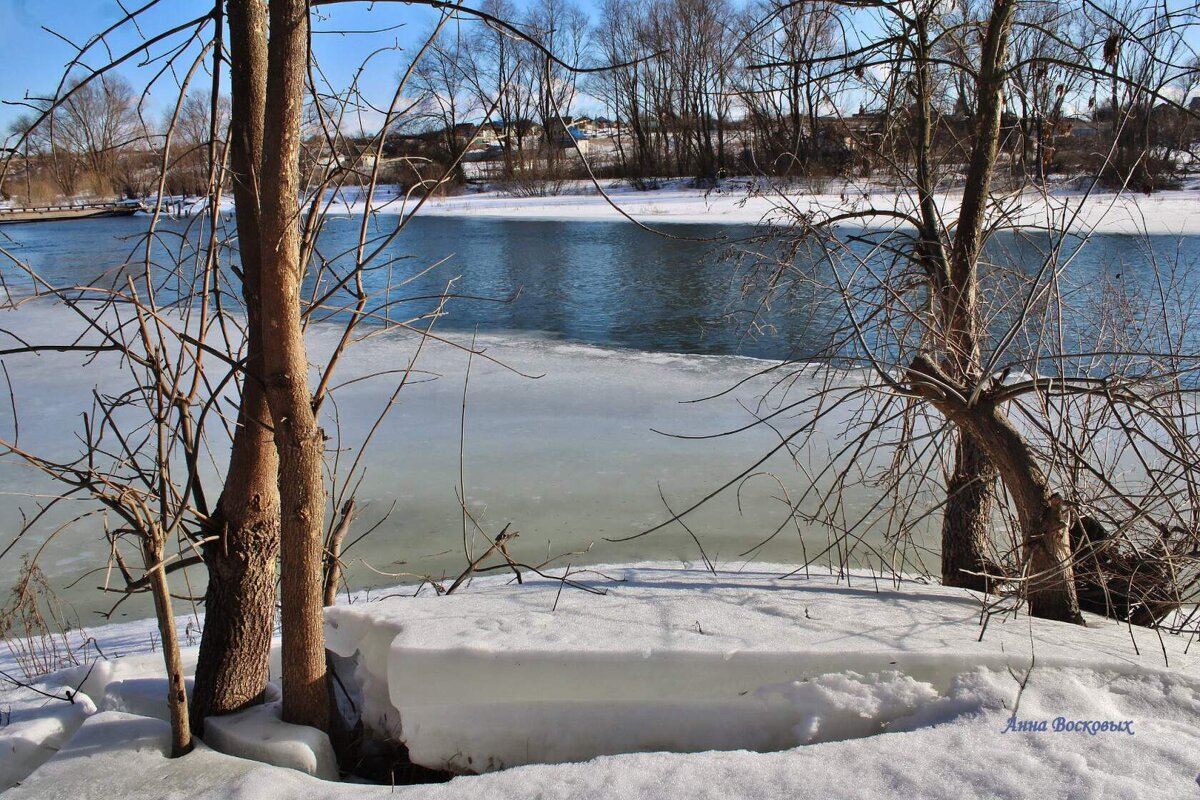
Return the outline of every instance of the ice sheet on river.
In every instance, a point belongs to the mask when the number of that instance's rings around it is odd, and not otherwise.
[[[474,516],[492,537],[508,524],[521,533],[513,552],[533,562],[562,552],[593,550],[573,561],[661,559],[696,560],[701,556],[690,536],[678,525],[650,537],[619,544],[606,541],[634,534],[669,517],[659,490],[676,510],[704,496],[759,460],[779,439],[766,428],[724,438],[688,442],[665,434],[710,434],[747,425],[764,387],[737,384],[774,363],[738,357],[659,354],[600,348],[528,334],[479,336],[468,385],[464,453],[466,501]],[[385,524],[349,551],[352,587],[394,584],[399,573],[440,575],[462,569],[462,517],[456,494],[459,481],[459,439],[470,336],[446,334],[455,344],[428,341],[408,386],[401,392],[362,462],[366,474],[358,493],[363,530],[388,514]],[[96,387],[114,392],[115,359],[103,354],[88,364],[77,352],[4,359],[15,388],[22,446],[53,457],[72,457],[80,446],[73,435]],[[364,436],[385,407],[416,346],[416,336],[388,335],[369,338],[350,349],[334,382],[342,385],[324,409],[330,452],[344,481]],[[772,478],[764,476],[742,485],[740,499],[731,491],[703,508],[689,522],[712,558],[727,562],[773,532],[789,516]],[[42,568],[61,586],[103,563],[109,551],[98,516],[59,536],[42,555]],[[0,326],[30,341],[58,341],[79,322],[62,307],[30,303],[17,312],[0,312]],[[55,487],[19,464],[0,465],[0,529],[17,530],[20,506],[33,502],[24,492],[47,493]],[[0,586],[12,584],[22,549],[32,552],[61,520],[50,515],[0,566]],[[90,623],[89,608],[107,607],[109,598],[96,598],[100,576],[78,582],[66,595]],[[308,335],[311,360],[320,364],[341,333],[334,325],[314,325]],[[793,530],[758,556],[776,560],[799,559],[803,551]],[[760,466],[798,485],[807,485],[806,474],[782,456]],[[213,458],[201,460],[211,477],[212,465],[226,462],[221,437],[213,433]],[[138,615],[150,614],[149,601],[135,608],[136,599],[120,609]],[[838,419],[830,419],[830,436],[841,435]],[[685,403],[737,388],[705,403]],[[373,372],[385,373],[376,378],[346,383]],[[199,590],[204,576],[197,572],[192,589]],[[11,428],[10,414],[2,414],[0,424]],[[75,502],[59,516],[78,513]],[[826,535],[819,531],[815,543],[824,547]],[[805,458],[820,459],[819,447]]]

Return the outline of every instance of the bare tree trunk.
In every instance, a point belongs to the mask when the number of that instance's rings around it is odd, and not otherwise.
[[[269,7],[270,30],[264,141],[272,143],[264,151],[261,191],[261,249],[263,329],[263,365],[279,463],[279,484],[281,507],[281,570],[283,689],[283,719],[326,730],[329,718],[323,629],[322,538],[325,500],[323,478],[324,433],[316,423],[308,381],[308,366],[300,315],[301,264],[299,231],[300,133],[308,49],[308,9],[305,0],[273,0]]]
[[[261,162],[267,62],[266,7],[263,0],[230,0],[228,12],[232,61],[231,162],[248,331],[246,376],[225,485],[210,527],[220,539],[206,545],[204,554],[208,572],[206,612],[192,700],[192,729],[201,735],[205,717],[233,712],[260,701],[269,675],[269,656],[275,613],[275,564],[279,550],[278,463],[263,382],[257,172]]]
[[[1051,492],[1043,475],[1025,441],[999,410],[989,404],[982,404],[957,416],[961,423],[986,445],[1002,476],[1016,506],[1022,531],[1025,595],[1031,614],[1038,617],[1076,623],[1083,623],[1072,573],[1068,521],[1060,496]]]
[[[996,471],[986,453],[974,440],[960,433],[956,446],[955,467],[947,485],[947,500],[943,516],[941,540],[942,566],[942,580],[945,585],[983,591],[991,589],[986,574],[994,574],[995,568],[988,557]]]
[[[171,758],[179,757],[188,753],[192,748],[192,734],[190,729],[186,690],[177,634],[163,561],[164,545],[161,529],[146,534],[143,539],[143,556],[150,575],[151,591],[154,601],[168,684],[168,704],[171,728]]]
[[[925,17],[916,17],[913,44],[918,80],[916,160],[921,228],[920,256],[933,288],[945,330],[944,349],[948,366],[965,381],[979,356],[973,318],[977,314],[973,258],[959,249],[955,254],[960,269],[954,271],[941,234],[941,216],[934,198],[935,186],[932,159],[933,134],[929,46]],[[960,429],[952,475],[949,481],[941,531],[942,581],[947,585],[986,591],[985,579],[967,572],[985,572],[996,473],[984,451]],[[986,196],[988,171],[975,163],[965,191]],[[982,212],[982,203],[964,204],[964,211]],[[979,233],[969,241],[978,243]]]

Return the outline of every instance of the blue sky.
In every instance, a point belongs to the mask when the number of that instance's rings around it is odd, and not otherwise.
[[[44,30],[44,26],[79,44],[124,16],[116,0],[0,0],[0,52],[5,66],[0,71],[0,100],[19,101],[28,94],[51,93],[75,51],[68,43]],[[361,83],[367,97],[386,105],[394,89],[396,77],[410,57],[407,50],[435,21],[437,13],[428,8],[397,3],[361,2],[322,8],[314,23],[314,45],[321,67],[335,85],[347,84],[365,55],[379,48],[388,48],[373,57],[370,69],[364,72]],[[147,14],[140,28],[146,37],[204,14],[212,8],[212,0],[164,0]],[[148,104],[151,118],[160,118],[183,74],[166,75],[160,89],[154,92]],[[139,90],[162,65],[162,61],[139,68],[137,57],[120,69]],[[131,28],[111,40],[113,52],[129,50],[138,44],[138,33]],[[0,105],[0,140],[7,131],[10,122],[23,112],[20,107]],[[108,59],[103,49],[87,62],[95,68]],[[379,33],[345,34],[340,31],[374,31],[399,25],[404,27]],[[127,9],[140,8],[147,0],[125,0]],[[207,85],[208,77],[200,75],[193,79]]]
[[[439,15],[431,8],[398,2],[371,2],[366,1],[324,6],[314,16],[314,46],[321,69],[332,85],[342,89],[350,83],[364,57],[372,53],[369,69],[362,72],[359,85],[368,101],[385,108],[392,97],[398,75]],[[27,95],[51,94],[75,50],[65,39],[81,44],[125,15],[117,0],[0,0],[0,52],[3,56],[3,67],[0,71],[0,101],[18,102]],[[138,45],[141,36],[149,36],[210,12],[213,0],[159,0],[158,5],[139,18],[140,30],[128,25],[109,42],[114,53],[124,52]],[[178,81],[199,48],[193,45],[189,57],[179,59],[183,71],[165,74],[145,105],[147,116],[157,123],[177,96]],[[139,91],[164,62],[138,66],[144,59],[137,56],[120,69]],[[0,144],[5,137],[10,123],[24,111],[20,106],[0,105]],[[371,133],[377,129],[379,116],[365,115],[360,126]],[[109,59],[103,48],[86,62],[95,68]],[[594,11],[598,0],[576,0],[586,11]],[[123,0],[130,10],[145,5],[149,0]],[[208,75],[197,73],[195,86],[208,85]],[[588,107],[587,97],[581,97],[584,112],[593,113],[604,110]],[[515,0],[515,5],[523,7],[526,0]],[[161,44],[155,51],[156,55],[165,52]],[[1182,0],[1168,0],[1173,7]],[[346,129],[358,127],[351,120]]]

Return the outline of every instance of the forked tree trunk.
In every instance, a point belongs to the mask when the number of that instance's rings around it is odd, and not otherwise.
[[[228,12],[232,61],[232,93],[230,154],[247,319],[247,361],[240,409],[225,484],[210,527],[219,539],[204,546],[208,580],[205,602],[206,616],[196,670],[191,713],[193,730],[202,736],[205,717],[233,712],[260,701],[269,677],[269,656],[275,614],[276,562],[279,550],[278,460],[272,435],[262,373],[262,330],[257,175],[262,156],[266,69],[266,7],[263,0],[230,0]]]
[[[327,729],[329,715],[323,628],[322,535],[325,500],[323,478],[324,435],[315,418],[308,381],[308,364],[301,324],[300,295],[302,268],[300,261],[299,196],[300,127],[304,102],[308,39],[308,9],[305,0],[272,0],[269,6],[270,34],[268,48],[267,93],[264,133],[265,142],[260,199],[263,336],[263,365],[279,463],[279,482],[281,509],[281,570],[283,713],[285,721]]]
[[[985,396],[972,406],[964,401],[961,390],[946,373],[924,356],[918,356],[910,367],[909,382],[913,389],[932,404],[950,421],[980,444],[995,465],[1016,507],[1022,534],[1024,593],[1032,616],[1082,624],[1071,562],[1068,516],[1058,495],[1052,492],[1028,444],[999,408]]]
[[[985,452],[974,439],[959,433],[956,446],[954,471],[947,484],[947,501],[944,509],[941,536],[942,580],[945,585],[985,592],[991,589],[989,575],[995,574],[995,567],[988,556],[995,491],[996,470]]]
[[[1037,617],[1082,624],[1071,562],[1068,519],[1059,496],[1051,491],[1026,442],[998,409],[986,403],[958,413],[956,419],[982,441],[996,463],[1016,507],[1022,534],[1024,592],[1031,614]]]

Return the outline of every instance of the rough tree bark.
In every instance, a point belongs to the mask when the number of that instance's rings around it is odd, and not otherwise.
[[[325,500],[323,478],[324,435],[315,418],[308,381],[308,364],[301,324],[300,293],[303,266],[300,262],[299,195],[300,130],[305,91],[305,70],[308,53],[308,8],[305,0],[272,0],[269,6],[269,34],[264,139],[272,145],[265,148],[261,174],[271,178],[260,183],[263,366],[279,464],[281,516],[281,569],[283,716],[286,721],[327,730],[329,716],[323,629],[322,536]]]
[[[228,7],[231,60],[232,103],[230,125],[230,160],[242,272],[242,289],[247,315],[247,357],[241,404],[224,488],[212,519],[211,532],[221,538],[205,546],[204,555],[209,575],[205,603],[206,613],[192,699],[192,727],[201,735],[205,717],[233,712],[260,701],[269,675],[269,655],[275,612],[276,561],[279,550],[279,519],[278,464],[263,380],[258,174],[262,158],[267,59],[266,8],[265,0],[230,0]]]
[[[943,584],[985,592],[992,588],[988,576],[996,574],[997,568],[988,557],[995,492],[996,470],[986,453],[974,439],[960,432],[956,443],[954,470],[947,483],[947,498],[943,514],[941,537],[941,567]]]
[[[913,19],[914,32],[910,40],[915,72],[917,137],[915,142],[917,166],[915,174],[920,224],[920,248],[917,254],[928,276],[944,339],[940,343],[947,367],[966,380],[980,353],[972,320],[977,314],[973,269],[963,273],[962,266],[975,263],[961,249],[951,254],[943,238],[943,219],[935,198],[936,186],[932,154],[933,142],[933,80],[927,16],[919,15]],[[959,430],[953,472],[949,480],[941,530],[942,576],[944,584],[985,591],[989,586],[981,573],[993,571],[987,557],[996,472],[979,445]],[[964,193],[986,194],[988,173],[978,173],[979,165],[975,163]],[[978,213],[984,208],[980,203],[964,204],[962,212]],[[961,292],[953,285],[956,280],[970,284]],[[983,219],[967,223],[977,230]]]

